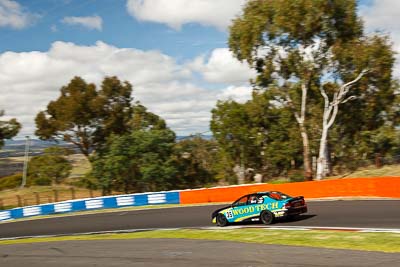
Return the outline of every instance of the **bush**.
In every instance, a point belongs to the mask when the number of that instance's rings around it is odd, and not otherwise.
[[[68,177],[72,168],[72,166],[70,162],[62,156],[49,154],[43,154],[45,155],[36,156],[32,158],[29,162],[28,175],[29,179],[33,181],[34,184],[39,185],[48,185],[53,182],[57,184],[61,183],[64,179]]]
[[[290,172],[289,171],[288,177],[291,182],[301,182],[305,181],[304,175],[304,171],[302,170],[295,170]]]
[[[52,181],[50,178],[46,177],[39,177],[41,178],[36,178],[33,180],[33,184],[35,185],[42,186],[51,185]]]
[[[91,173],[87,174],[83,177],[82,177],[77,181],[70,183],[70,185],[78,187],[81,187],[89,189],[96,190],[100,188],[99,184],[97,179],[91,176],[90,174]]]
[[[12,189],[17,187],[21,185],[22,179],[22,174],[20,173],[12,175],[1,178],[0,179],[0,190],[8,189]]]

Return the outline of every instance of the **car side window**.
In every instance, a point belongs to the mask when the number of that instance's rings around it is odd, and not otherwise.
[[[258,203],[258,199],[260,199],[256,196],[258,195],[252,195],[249,197],[249,201],[248,204],[257,204]]]
[[[269,195],[269,197],[275,200],[281,200],[282,199],[281,195],[275,192],[271,192]]]

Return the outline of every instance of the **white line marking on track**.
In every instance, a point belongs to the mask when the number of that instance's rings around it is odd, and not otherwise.
[[[216,226],[210,227],[194,227],[172,228],[161,228],[139,229],[114,230],[112,231],[103,231],[80,233],[63,234],[55,235],[48,235],[28,236],[24,236],[5,238],[0,238],[0,241],[7,240],[38,238],[60,237],[67,236],[88,235],[107,234],[130,233],[148,231],[153,231],[157,230],[162,231],[166,231],[187,229],[200,230],[221,230],[244,229],[249,229],[253,228],[269,230],[305,231],[314,230],[320,230],[343,231],[357,232],[370,233],[400,233],[400,229],[374,228],[365,228],[343,227],[320,227],[298,226],[266,226],[263,225],[259,226],[236,226],[220,227]]]

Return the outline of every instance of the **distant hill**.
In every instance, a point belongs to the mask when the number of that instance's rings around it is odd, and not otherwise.
[[[176,140],[179,141],[192,138],[198,136],[196,135],[191,135],[187,136],[178,136],[177,135]],[[210,140],[214,137],[211,135],[200,135],[200,137],[207,140]]]
[[[14,157],[23,156],[25,150],[26,140],[5,140],[5,144],[0,151],[0,157]],[[30,152],[34,154],[39,154],[46,148],[53,146],[57,146],[68,147],[74,149],[76,147],[69,143],[62,141],[54,142],[56,141],[45,141],[37,139],[30,139]],[[175,140],[179,141],[191,138],[197,135],[190,135],[188,136],[177,136]],[[202,138],[209,140],[214,137],[211,135],[201,135]]]
[[[19,157],[24,155],[25,151],[26,140],[6,140],[4,146],[0,150],[0,158],[11,157]],[[57,146],[74,148],[72,145],[63,141],[56,142],[54,141],[45,141],[37,139],[30,139],[30,145],[29,149],[30,153],[30,156],[35,155],[41,154],[45,148],[53,146]]]

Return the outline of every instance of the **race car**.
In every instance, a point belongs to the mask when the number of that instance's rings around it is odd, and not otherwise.
[[[293,197],[277,191],[270,191],[266,192],[261,192],[250,194],[243,196],[231,204],[232,205],[217,210],[212,213],[212,222],[220,226],[225,226],[231,223],[254,221],[260,221],[265,224],[271,224],[278,218],[291,218],[303,213],[307,213],[307,206],[303,196]]]

